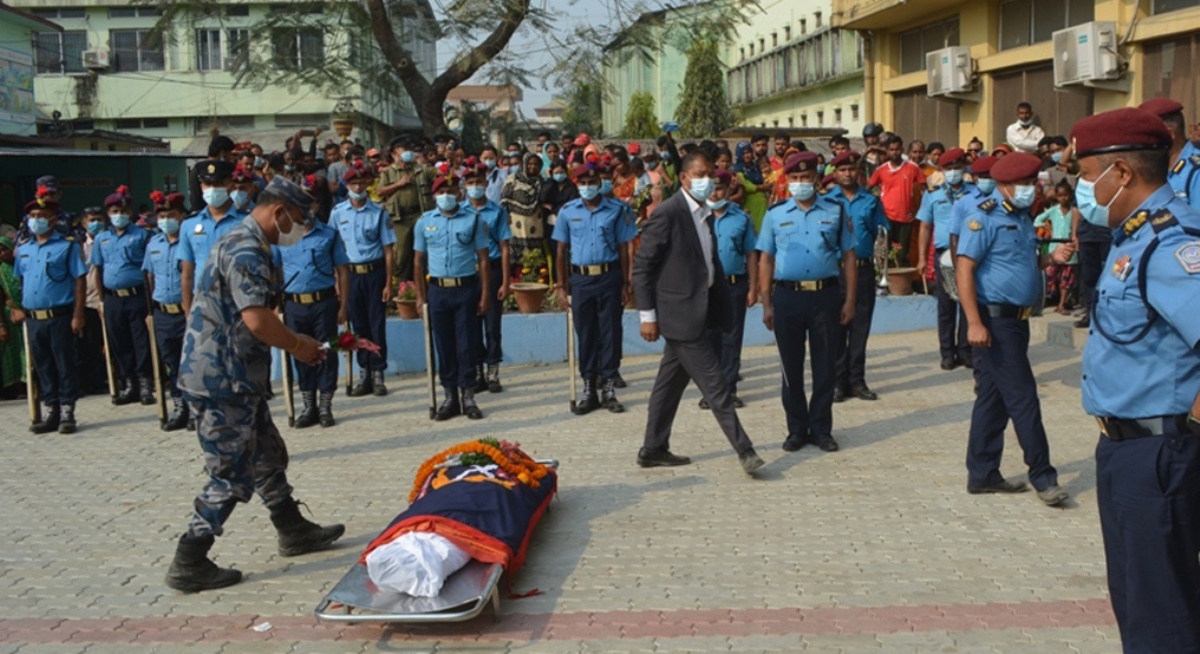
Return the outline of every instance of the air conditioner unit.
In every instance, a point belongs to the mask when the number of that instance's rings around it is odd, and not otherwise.
[[[1054,59],[1053,63],[1055,86],[1065,86],[1120,78],[1123,71],[1122,62],[1117,50],[1118,40],[1115,23],[1111,21],[1095,21],[1053,32]]]
[[[974,69],[969,46],[953,46],[926,53],[927,91],[929,96],[969,93],[974,90]]]
[[[87,50],[83,52],[83,65],[86,69],[93,70],[107,70],[110,66],[110,52],[106,49],[99,49],[95,50]]]

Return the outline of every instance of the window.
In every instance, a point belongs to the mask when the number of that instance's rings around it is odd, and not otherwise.
[[[746,49],[744,46],[740,48],[740,57],[743,61],[746,57]]]
[[[227,29],[227,56],[225,62],[225,69],[235,71],[245,67],[249,61],[250,45],[249,29],[244,28]]]
[[[792,37],[792,29],[790,25],[784,27],[784,35],[785,42],[790,41]]]
[[[851,104],[851,121],[859,121],[859,104]]]
[[[749,47],[750,51],[750,56],[753,57],[754,55],[754,45],[752,42]]]
[[[948,20],[923,26],[900,34],[901,73],[909,73],[924,70],[926,65],[925,56],[928,52],[959,44],[958,17]]]
[[[63,18],[85,18],[86,14],[84,8],[60,8],[56,9],[36,9],[32,10],[33,14],[40,17],[52,19]]]
[[[818,126],[824,126],[824,111],[817,111],[817,116]]]
[[[81,73],[85,71],[82,62],[82,53],[87,47],[87,33],[81,30],[56,33],[37,33],[34,38],[34,50],[36,74],[54,74]]]
[[[114,61],[113,68],[115,72],[159,71],[165,70],[163,47],[161,38],[150,30],[110,30],[110,44]]]
[[[777,32],[773,32],[771,36],[772,36],[772,46],[773,48],[778,46],[778,34]]]
[[[801,126],[803,127],[807,127],[808,125],[808,114],[804,112],[801,116]]]
[[[795,117],[789,116],[787,120],[788,122],[788,127],[790,128],[794,127],[794,118]]]
[[[818,11],[819,12],[814,12],[814,19],[815,27],[819,30],[822,26],[822,13]]]
[[[324,60],[324,44],[323,33],[319,28],[311,27],[303,28],[284,28],[272,30],[273,57],[277,66],[286,69],[300,70],[321,66]]]
[[[196,39],[196,54],[197,58],[196,69],[202,71],[217,71],[222,69],[221,48],[221,31],[217,29],[197,29],[195,33]]]
[[[837,107],[834,111],[834,125],[842,125],[842,109]]]
[[[778,127],[779,125],[779,121],[780,120],[776,119],[772,121],[773,128],[774,127]]]
[[[760,52],[765,52],[766,49],[765,44],[765,38],[760,37],[759,40],[759,48]]]
[[[1051,40],[1053,32],[1072,26],[1088,22],[1094,20],[1094,2],[1090,0],[1008,0],[1000,5],[999,45],[1001,50],[1025,46]]]
[[[110,19],[117,18],[156,17],[161,15],[161,11],[154,7],[143,6],[141,7],[109,7],[108,14]]]
[[[800,32],[802,35],[807,33],[807,19],[800,19],[799,24],[800,22]]]
[[[152,118],[138,119],[117,119],[114,124],[116,130],[143,129],[164,129],[169,127],[169,120],[166,118]]]
[[[319,14],[323,13],[323,5],[319,2],[313,2],[309,3],[270,4],[267,9],[272,13],[301,14]]]
[[[1151,5],[1151,14],[1160,14],[1187,8],[1200,6],[1200,0],[1152,0]]]
[[[214,126],[223,133],[228,132],[247,131],[255,129],[255,116],[225,116],[221,117],[205,116],[192,119],[195,135],[208,134]],[[307,124],[310,126],[317,123],[315,121]]]

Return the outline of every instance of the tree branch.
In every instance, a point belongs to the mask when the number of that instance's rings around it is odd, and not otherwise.
[[[411,52],[400,44],[396,36],[392,21],[383,0],[365,0],[370,16],[373,36],[385,59],[390,65],[404,86],[410,97],[417,103],[419,98],[426,98],[432,90],[430,83],[421,73]]]
[[[513,35],[530,12],[530,0],[506,0],[504,13],[499,24],[483,41],[451,63],[432,83],[432,91],[435,97],[443,100],[450,91],[470,78],[482,67],[498,55],[507,45]],[[373,4],[382,0],[368,0]],[[376,33],[380,29],[376,24]]]

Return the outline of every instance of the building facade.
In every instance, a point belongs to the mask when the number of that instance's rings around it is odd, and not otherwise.
[[[393,130],[420,127],[411,102],[404,93],[386,93],[365,76],[353,82],[347,97],[333,97],[307,86],[268,85],[262,89],[237,84],[239,67],[250,61],[301,71],[320,68],[327,57],[348,56],[354,61],[378,61],[379,53],[370,37],[356,38],[354,30],[336,30],[304,25],[304,17],[268,31],[251,29],[279,12],[320,13],[320,6],[293,0],[271,3],[229,2],[212,14],[175,27],[170,39],[156,39],[152,31],[160,15],[154,6],[121,4],[103,0],[18,0],[13,4],[64,27],[62,32],[38,34],[33,42],[37,106],[45,116],[57,111],[73,128],[119,131],[168,141],[174,150],[203,152],[213,128],[242,140],[256,140],[269,150],[282,147],[284,140],[298,130],[330,124],[335,105],[346,99],[353,107],[359,127],[353,137],[375,144]],[[436,71],[436,50],[426,23],[434,18],[428,0],[406,0],[389,4],[401,42],[414,54],[422,71],[431,79]]]
[[[33,44],[43,33],[48,36],[62,33],[62,28],[50,21],[0,3],[0,134],[22,137],[36,136],[36,115]]]
[[[1004,142],[1005,128],[1015,120],[1015,104],[1026,100],[1033,105],[1039,123],[1048,135],[1067,134],[1075,121],[1096,112],[1138,104],[1151,97],[1170,96],[1184,103],[1189,123],[1197,123],[1200,92],[1196,79],[1200,64],[1200,0],[925,0],[919,3],[900,0],[834,0],[834,25],[861,31],[865,44],[866,119],[882,122],[885,127],[905,136],[962,145],[977,136],[988,148]],[[1115,53],[1124,70],[1119,79],[1056,87],[1053,68],[1054,59],[1064,60],[1064,43],[1055,44],[1054,32],[1094,21],[1114,22]],[[926,54],[949,46],[969,47],[975,88],[951,98],[928,96]]]
[[[728,72],[729,98],[739,116],[739,125],[763,128],[845,128],[853,135],[859,134],[864,123],[863,58],[859,33],[849,30],[839,29],[831,25],[831,0],[765,0],[760,3],[761,11],[748,16],[748,23],[739,26],[736,37],[727,43],[725,59],[731,66]]]

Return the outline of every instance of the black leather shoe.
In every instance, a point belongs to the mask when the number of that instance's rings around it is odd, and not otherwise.
[[[461,407],[459,403],[457,389],[446,389],[447,397],[438,408],[435,417],[435,421],[443,421],[461,415]]]
[[[788,435],[782,445],[782,449],[787,452],[796,452],[809,442],[807,436],[799,435]]]
[[[766,465],[762,458],[751,448],[739,454],[739,460],[745,472],[751,475],[756,471]]]
[[[619,389],[623,389],[627,387],[627,383],[618,372],[612,380],[614,386]]]
[[[711,406],[706,398],[701,398],[698,403],[698,407],[703,410],[710,410]]]
[[[642,447],[637,454],[637,464],[641,467],[669,467],[686,465],[692,463],[689,457],[675,455],[666,450],[648,450]]]
[[[373,394],[373,388],[372,379],[368,371],[363,370],[359,380],[347,394],[351,397],[361,397]]]
[[[733,399],[735,408],[745,408],[745,403],[741,398],[734,394]]]
[[[949,371],[953,370],[957,367],[958,363],[955,358],[956,357],[943,357],[940,364],[941,369],[945,371]]]
[[[481,410],[477,405],[474,398],[474,393],[468,390],[464,390],[462,394],[462,406],[463,412],[470,420],[478,420],[483,418],[483,414]]]
[[[582,391],[575,405],[572,410],[575,415],[585,415],[599,408],[600,404],[595,381],[588,379],[584,379]]]
[[[833,403],[841,403],[846,401],[848,393],[845,389],[839,386],[835,386],[833,394]]]
[[[873,401],[878,399],[878,395],[872,391],[865,385],[862,385],[851,388],[850,393],[852,396],[862,400]]]
[[[605,382],[601,396],[601,405],[608,409],[612,413],[623,413],[625,410],[624,406],[618,400],[615,393],[616,385],[615,379],[610,379]]]
[[[1001,493],[1005,494],[1022,493],[1030,490],[1025,482],[1012,482],[1008,480],[1002,479],[1000,481],[978,486],[968,486],[968,494],[984,494]]]
[[[970,355],[966,356],[958,355],[957,360],[960,365],[969,369],[973,369],[973,364]]]
[[[829,434],[824,436],[818,437],[815,440],[816,445],[824,452],[835,452],[839,450],[839,445]]]

